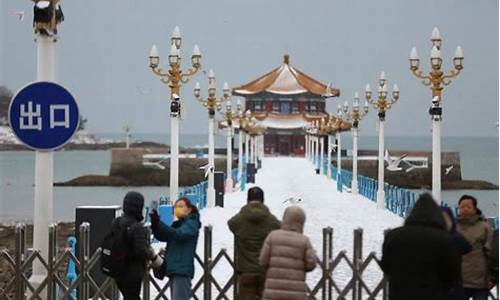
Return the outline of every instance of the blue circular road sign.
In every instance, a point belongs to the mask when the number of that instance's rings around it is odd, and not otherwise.
[[[61,147],[71,140],[78,128],[80,119],[78,106],[73,96],[62,86],[52,82],[36,82],[23,87],[13,98],[10,104],[9,111],[9,118],[10,126],[17,138],[27,146],[35,150],[47,151],[56,149]]]

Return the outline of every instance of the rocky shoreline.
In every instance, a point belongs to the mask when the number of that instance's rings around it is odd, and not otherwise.
[[[78,177],[65,182],[58,182],[53,185],[57,186],[72,187],[76,186],[80,187],[107,186],[117,187],[138,186],[168,186],[169,180],[168,174],[155,174],[157,175],[133,176],[116,176],[94,175],[87,175]],[[459,181],[444,181],[442,184],[442,190],[498,190],[499,186],[489,182],[480,180],[463,180]],[[203,174],[194,174],[191,172],[181,172],[179,178],[181,186],[192,186],[204,180]],[[409,189],[432,189],[432,184],[423,184],[416,182],[387,179],[390,184]]]
[[[169,162],[167,161],[162,165],[166,166],[164,170],[155,169],[139,166],[124,168],[112,169],[109,176],[105,175],[87,175],[78,177],[65,182],[57,182],[53,184],[56,186],[83,186],[87,187],[98,186],[110,186],[117,187],[132,186],[136,187],[141,186],[168,186],[170,179],[170,173]],[[179,186],[191,186],[205,180],[205,172],[199,168],[207,164],[207,159],[201,158],[181,158],[179,161]],[[215,170],[225,170],[226,166],[226,159],[215,159]],[[233,161],[233,169],[238,165]]]
[[[89,151],[98,150],[109,150],[115,148],[125,148],[125,142],[111,142],[109,143],[81,144],[79,143],[70,143],[66,145],[58,151],[89,150]],[[169,148],[167,145],[153,142],[137,142],[130,145],[131,148],[155,148],[163,150],[167,152]],[[24,145],[20,144],[16,144],[6,143],[4,144],[0,143],[0,151],[33,151]]]

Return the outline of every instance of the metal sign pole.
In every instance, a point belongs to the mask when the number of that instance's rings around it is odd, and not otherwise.
[[[33,248],[39,250],[43,258],[47,260],[48,250],[48,246],[49,226],[53,219],[53,151],[36,151],[35,158],[35,180],[33,230]],[[55,41],[54,37],[38,35],[36,39],[37,45],[37,81],[55,81]],[[40,262],[35,261],[33,265],[33,274],[31,278],[34,282],[40,283],[46,275],[46,270]]]

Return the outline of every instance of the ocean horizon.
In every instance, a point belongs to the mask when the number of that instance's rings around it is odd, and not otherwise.
[[[34,153],[30,151],[6,151],[0,153],[0,222],[31,221],[33,215]],[[58,221],[73,221],[76,206],[85,205],[112,205],[121,204],[122,198],[128,190],[133,189],[144,194],[148,203],[168,193],[168,187],[54,187],[54,218]],[[467,179],[485,180],[498,185],[498,137],[442,137],[442,151],[459,151],[461,159],[462,178]],[[65,181],[79,176],[92,174],[99,175],[109,175],[110,151],[74,151],[56,151],[54,158],[54,181]],[[473,190],[454,190],[452,191],[443,191],[443,201],[452,206],[455,206],[459,196],[466,193],[474,195],[478,198],[480,207],[487,216],[498,216],[498,207],[499,191]],[[432,144],[431,136],[409,137],[386,136],[386,148],[390,150],[419,150],[430,151]],[[180,139],[180,146],[190,147],[207,144],[207,136],[203,134],[181,134]],[[132,134],[132,141],[150,141],[169,144],[169,136],[160,134]],[[378,149],[378,137],[360,135],[359,149]],[[351,135],[347,133],[342,135],[342,144],[344,149],[351,149]],[[124,140],[124,134],[95,134],[99,137],[120,140]],[[216,147],[225,147],[225,135],[216,135]]]

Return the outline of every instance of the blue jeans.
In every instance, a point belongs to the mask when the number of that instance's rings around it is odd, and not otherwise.
[[[176,275],[170,275],[169,279],[171,283],[170,290],[171,288],[171,299],[174,300],[186,300],[190,299],[191,295],[191,280],[188,276]]]
[[[489,291],[486,289],[477,289],[465,288],[466,299],[472,298],[472,300],[487,300]]]

